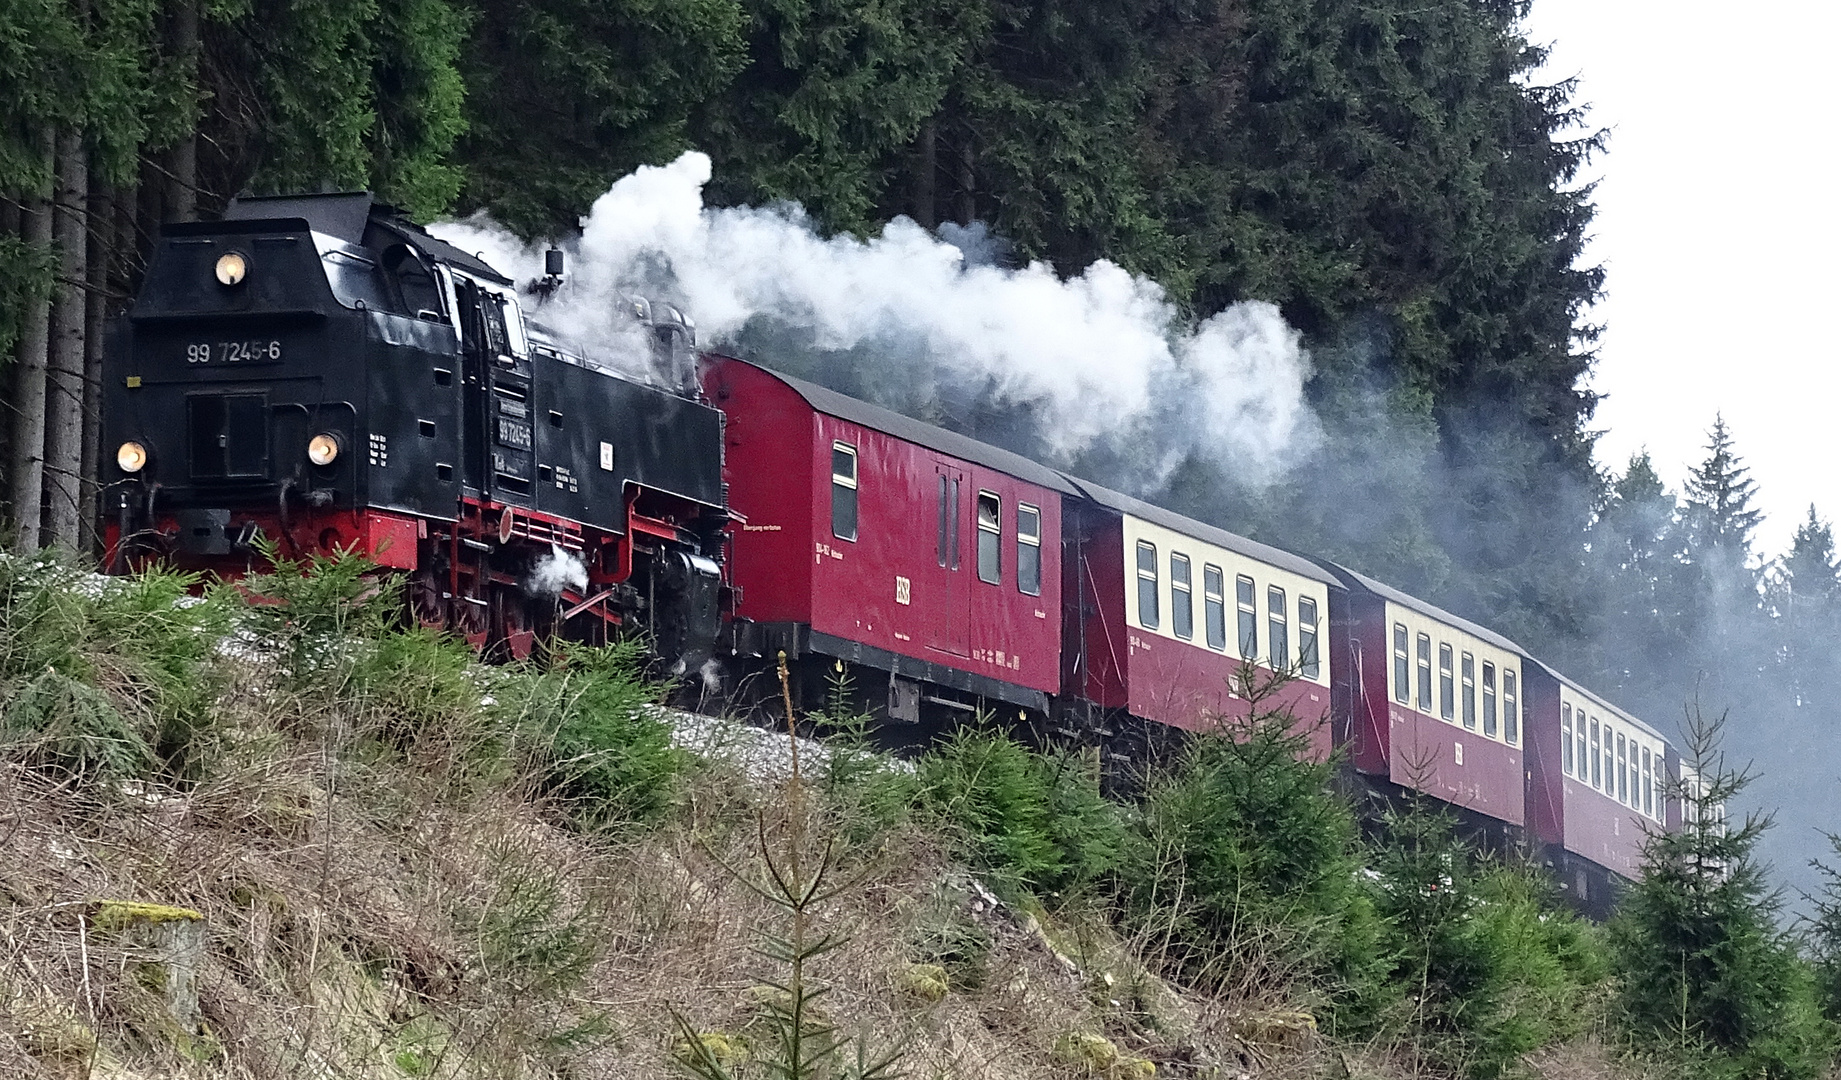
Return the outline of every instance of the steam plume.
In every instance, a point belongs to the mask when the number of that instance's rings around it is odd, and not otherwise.
[[[1066,463],[1095,446],[1129,446],[1149,489],[1188,454],[1231,455],[1237,476],[1272,478],[1316,441],[1317,425],[1302,396],[1311,366],[1295,332],[1269,303],[1241,303],[1195,326],[1186,326],[1160,285],[1102,259],[1068,280],[1041,262],[1013,270],[990,263],[1000,249],[980,227],[956,228],[943,240],[901,217],[871,239],[820,235],[797,206],[708,208],[701,197],[712,170],[708,156],[691,151],[665,167],[640,167],[597,200],[575,248],[570,281],[541,315],[559,330],[584,341],[609,342],[623,332],[613,298],[633,293],[671,300],[698,322],[703,344],[755,352],[769,367],[808,366],[796,372],[927,419],[940,421],[955,401],[1030,429],[1013,439],[974,431]],[[523,281],[541,273],[541,254],[480,218],[433,230]]]
[[[569,587],[584,591],[588,583],[588,575],[585,565],[578,557],[552,544],[551,552],[535,562],[525,583],[525,591],[533,597],[556,597]]]

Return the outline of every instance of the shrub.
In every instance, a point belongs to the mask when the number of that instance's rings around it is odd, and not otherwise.
[[[1065,750],[1033,752],[1005,735],[984,727],[968,727],[955,732],[920,760],[916,769],[922,803],[955,829],[967,858],[1007,886],[1057,894],[1088,884],[1115,871],[1127,831],[1121,809],[1100,794],[1098,761],[1090,754]]]
[[[853,844],[866,843],[909,819],[919,788],[914,772],[895,766],[889,758],[872,747],[870,733],[875,720],[858,706],[853,681],[841,662],[827,679],[826,708],[807,717],[808,724],[826,740],[826,753],[820,779],[825,801],[837,819],[838,839]]]
[[[341,551],[330,557],[313,554],[302,560],[285,559],[272,541],[258,540],[258,553],[272,568],[266,573],[249,575],[222,589],[240,593],[249,599],[244,625],[249,639],[272,659],[282,688],[332,697],[347,692],[363,651],[353,648],[356,639],[380,637],[401,623],[400,579],[393,575],[379,576],[375,564],[359,555]]]
[[[1684,800],[1686,823],[1680,831],[1652,833],[1643,844],[1643,879],[1631,889],[1610,929],[1619,982],[1619,1011],[1633,1046],[1640,1052],[1660,1055],[1706,1077],[1763,1077],[1786,1080],[1820,1075],[1836,1043],[1834,1027],[1820,1016],[1813,973],[1775,921],[1780,905],[1752,854],[1770,819],[1754,815],[1734,823],[1724,813],[1752,778],[1727,766],[1718,748],[1723,717],[1710,721],[1691,711],[1685,739],[1686,776],[1699,778],[1690,785],[1672,777],[1665,785],[1670,797]]]
[[[1126,907],[1141,935],[1164,943],[1167,960],[1190,979],[1213,986],[1254,983],[1268,990],[1313,989],[1346,1012],[1372,990],[1374,926],[1368,898],[1356,884],[1359,867],[1356,823],[1350,806],[1330,790],[1330,765],[1306,760],[1307,739],[1286,714],[1257,714],[1224,733],[1200,737],[1147,786],[1141,821],[1123,875]]]
[[[1810,920],[1810,935],[1819,996],[1824,1015],[1831,1021],[1841,1024],[1841,867],[1841,863],[1832,865],[1812,860],[1813,865],[1823,879],[1824,887],[1821,895],[1811,898],[1813,914]],[[1837,856],[1841,856],[1841,836],[1830,834],[1828,839]]]
[[[565,802],[574,821],[592,829],[657,822],[669,808],[687,757],[671,745],[669,726],[658,711],[659,690],[642,677],[645,654],[642,643],[624,642],[603,647],[565,646],[547,662],[528,661],[505,671],[495,685],[497,715],[535,744],[547,790]]]
[[[197,577],[156,569],[126,578],[104,578],[48,555],[35,558],[0,557],[0,731],[15,753],[41,766],[76,774],[118,778],[145,776],[162,769],[177,775],[193,769],[193,745],[208,718],[220,681],[213,654],[226,629],[229,604],[221,598],[202,603],[189,595]]]
[[[400,745],[415,741],[431,728],[445,730],[480,716],[482,709],[481,675],[476,669],[477,660],[465,640],[419,626],[385,631],[354,653],[352,661],[352,688],[377,715],[383,736]]]

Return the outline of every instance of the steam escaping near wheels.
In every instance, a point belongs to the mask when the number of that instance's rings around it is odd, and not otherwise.
[[[577,556],[553,544],[550,553],[539,558],[534,564],[524,583],[525,592],[533,598],[555,599],[566,589],[586,590],[588,583],[588,569]]]

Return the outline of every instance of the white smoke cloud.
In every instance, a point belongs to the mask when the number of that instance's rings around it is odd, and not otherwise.
[[[1233,459],[1236,476],[1267,479],[1316,443],[1318,426],[1302,395],[1311,367],[1298,335],[1269,303],[1241,303],[1195,326],[1186,326],[1160,284],[1103,260],[1064,280],[1043,262],[1017,269],[969,264],[961,248],[900,217],[871,239],[821,235],[797,206],[709,208],[701,197],[712,170],[708,156],[691,151],[664,167],[641,167],[597,199],[571,258],[570,282],[542,312],[542,319],[578,340],[604,342],[625,330],[612,298],[639,293],[672,300],[697,322],[702,344],[721,346],[760,321],[801,329],[818,351],[887,347],[887,363],[908,383],[969,386],[993,405],[1029,411],[1041,449],[1063,459],[1129,432],[1134,455],[1161,474],[1194,450]],[[431,230],[524,281],[541,275],[541,251],[477,219]]]
[[[539,558],[532,567],[524,585],[526,593],[535,597],[557,597],[569,586],[581,592],[587,589],[588,575],[585,565],[579,558],[553,544],[550,553]]]

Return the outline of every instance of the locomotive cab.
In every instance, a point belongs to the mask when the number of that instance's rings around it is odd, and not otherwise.
[[[719,413],[695,399],[621,375],[527,324],[514,283],[488,264],[426,233],[364,193],[234,200],[222,221],[167,226],[157,244],[142,291],[113,330],[104,366],[104,530],[115,566],[156,558],[229,576],[254,568],[265,537],[287,558],[352,550],[411,575],[414,606],[422,619],[522,652],[538,633],[566,623],[595,637],[635,625],[652,633],[667,653],[694,660],[714,647],[724,510]]]

